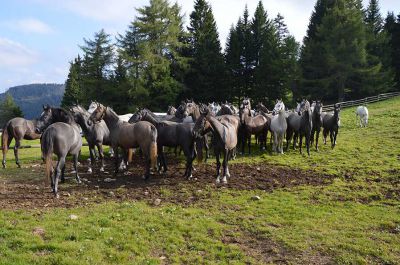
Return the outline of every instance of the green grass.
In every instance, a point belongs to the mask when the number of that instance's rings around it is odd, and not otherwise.
[[[257,152],[253,155],[241,157],[233,163],[267,163],[272,166],[277,165],[304,169],[337,176],[331,185],[323,186],[300,186],[276,190],[270,193],[258,190],[242,191],[231,189],[213,189],[209,198],[190,205],[177,205],[164,202],[158,207],[139,201],[107,202],[71,209],[21,210],[0,210],[0,264],[158,264],[162,263],[189,264],[232,264],[276,262],[283,259],[292,264],[325,263],[354,264],[400,264],[400,162],[399,136],[400,98],[368,105],[371,114],[369,128],[358,128],[355,124],[354,109],[342,110],[338,144],[334,149],[322,145],[318,153],[312,150],[311,157],[299,154],[298,150],[279,155]],[[10,152],[8,164],[10,169],[1,171],[0,179],[23,178],[39,178],[26,169],[16,169]],[[23,149],[21,155],[23,165],[38,164],[39,149]],[[42,227],[45,231],[44,236],[33,235],[34,227]],[[79,215],[78,220],[69,220],[69,214]],[[262,197],[258,202],[250,199],[255,195]],[[162,194],[169,196],[171,190],[165,189]],[[230,241],[225,238],[236,238],[238,242]],[[87,146],[82,154],[87,157]]]

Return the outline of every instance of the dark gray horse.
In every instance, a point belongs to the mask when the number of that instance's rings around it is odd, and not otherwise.
[[[319,135],[321,130],[322,124],[322,117],[321,117],[323,105],[321,101],[317,100],[319,101],[316,101],[313,107],[312,114],[312,122],[313,128],[312,126],[311,141],[311,145],[313,144],[314,140],[314,135],[315,137],[315,145],[317,152],[318,150],[318,145]]]
[[[115,174],[117,174],[119,169],[119,165],[118,146],[128,151],[128,149],[140,147],[145,159],[146,163],[145,179],[147,180],[150,175],[150,167],[155,167],[157,158],[157,130],[154,125],[146,121],[140,121],[134,124],[129,124],[131,123],[121,121],[116,113],[111,108],[103,106],[102,104],[99,104],[90,117],[90,120],[95,123],[104,120],[110,131],[110,137],[111,145],[115,153]]]
[[[192,176],[192,166],[194,158],[196,157],[195,152],[195,139],[193,133],[194,123],[179,123],[167,121],[159,121],[152,112],[146,109],[142,109],[133,115],[129,121],[135,123],[139,121],[147,121],[153,124],[157,129],[158,134],[157,141],[157,146],[160,164],[166,173],[167,169],[167,165],[163,149],[164,146],[171,147],[175,147],[180,146],[183,151],[186,158],[186,169],[184,175],[189,180]]]
[[[291,139],[294,133],[293,142],[293,148],[295,149],[296,142],[298,137],[300,137],[299,148],[302,154],[302,140],[304,136],[305,138],[306,146],[308,155],[310,155],[309,149],[311,136],[312,126],[312,116],[311,112],[310,103],[306,100],[302,100],[299,110],[299,113],[292,113],[288,116],[287,121],[288,126],[287,127],[286,136],[287,144],[286,149],[288,150]]]
[[[169,106],[167,111],[167,115],[175,115],[175,114],[177,110],[174,106]]]
[[[69,154],[73,156],[75,175],[77,182],[81,182],[79,177],[77,168],[78,158],[82,144],[82,138],[80,134],[80,129],[74,120],[73,116],[65,110],[60,108],[53,108],[47,105],[42,108],[44,110],[39,119],[36,126],[36,132],[39,133],[43,132],[41,139],[41,146],[42,154],[44,158],[46,166],[45,174],[47,179],[51,178],[51,186],[54,193],[57,198],[59,197],[58,192],[58,182],[61,176],[61,181],[64,181],[65,163],[66,156]],[[55,172],[53,172],[52,156],[53,152],[57,156],[58,160]]]
[[[216,158],[217,166],[217,177],[216,182],[220,184],[220,166],[221,168],[220,156],[223,155],[223,177],[222,182],[225,183],[227,182],[227,177],[230,177],[228,166],[228,161],[230,157],[237,144],[237,129],[230,123],[225,120],[219,121],[214,117],[211,114],[207,106],[203,105],[201,108],[201,116],[196,122],[195,126],[194,131],[196,137],[201,137],[210,130],[213,135],[212,142]]]
[[[221,104],[221,108],[219,112],[216,114],[217,116],[228,115],[234,115],[238,114],[239,110],[238,112],[237,108],[230,103],[226,102],[225,104]]]
[[[326,139],[329,132],[331,143],[332,150],[336,144],[336,140],[340,123],[340,115],[339,117],[340,111],[340,106],[339,104],[335,104],[334,109],[334,114],[328,114],[330,113],[324,115],[322,125],[323,126],[323,130],[324,144],[326,144]]]
[[[21,144],[22,139],[28,140],[32,140],[39,139],[42,135],[35,133],[36,120],[27,120],[23,118],[18,117],[14,118],[7,122],[3,129],[1,140],[3,158],[2,162],[3,168],[6,168],[6,155],[10,145],[12,139],[15,139],[14,152],[15,160],[16,158],[16,163],[19,168],[21,167],[19,159],[18,150]]]
[[[88,169],[88,173],[92,173],[92,167],[95,162],[95,147],[97,147],[101,163],[100,171],[103,172],[104,170],[104,160],[103,145],[111,145],[110,136],[110,132],[107,126],[103,120],[97,123],[93,123],[89,122],[90,114],[87,110],[80,106],[77,105],[70,108],[70,112],[71,112],[75,120],[80,126],[88,143],[91,162]]]

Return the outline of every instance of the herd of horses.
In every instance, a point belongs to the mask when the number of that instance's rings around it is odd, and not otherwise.
[[[119,116],[112,109],[97,102],[92,102],[87,110],[79,105],[72,106],[68,110],[44,105],[42,115],[36,120],[28,120],[21,118],[14,118],[5,125],[2,136],[3,167],[6,168],[6,155],[12,139],[15,139],[14,152],[17,165],[20,167],[18,152],[22,139],[32,140],[40,138],[42,155],[45,165],[46,178],[50,180],[53,193],[58,197],[58,180],[64,181],[66,155],[72,155],[76,181],[80,182],[78,171],[78,159],[82,145],[82,133],[85,137],[89,147],[90,160],[88,172],[92,173],[92,168],[98,160],[101,173],[105,168],[103,145],[109,145],[115,160],[115,174],[126,168],[131,159],[133,149],[138,148],[145,162],[145,179],[150,178],[151,170],[168,171],[164,147],[180,148],[186,159],[186,167],[184,176],[188,179],[192,178],[193,162],[196,157],[199,161],[203,160],[203,148],[206,152],[205,159],[209,158],[209,150],[212,146],[216,160],[216,181],[226,183],[229,176],[228,161],[236,157],[237,149],[244,153],[247,145],[249,155],[251,151],[251,140],[254,135],[261,150],[267,149],[268,132],[274,153],[283,153],[285,136],[287,151],[292,140],[294,150],[297,143],[301,153],[304,140],[308,155],[310,155],[310,148],[314,143],[317,151],[319,135],[322,129],[324,144],[329,134],[332,148],[335,148],[340,122],[340,104],[335,104],[333,113],[323,112],[323,104],[319,101],[310,102],[306,100],[299,102],[295,110],[287,110],[282,100],[277,100],[273,110],[269,110],[260,102],[253,111],[250,99],[245,98],[239,108],[227,103],[197,104],[191,100],[184,101],[177,108],[169,107],[167,113],[154,113],[147,109],[140,109],[136,113]],[[356,112],[362,126],[367,126],[368,110],[364,107],[359,107]],[[53,167],[53,154],[57,155],[57,165]]]

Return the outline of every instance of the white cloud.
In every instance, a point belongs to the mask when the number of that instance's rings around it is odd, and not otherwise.
[[[33,18],[24,18],[26,19],[13,20],[1,23],[11,29],[12,29],[28,33],[47,34],[54,32],[54,31],[50,26],[43,22],[37,19]]]
[[[5,38],[0,38],[0,68],[15,67],[21,67],[28,66],[36,62],[38,57],[37,53],[31,50],[19,43]]]

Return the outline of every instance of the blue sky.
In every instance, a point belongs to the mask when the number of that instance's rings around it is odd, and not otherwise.
[[[91,38],[93,34],[103,28],[109,33],[113,35],[124,32],[129,22],[133,20],[136,14],[135,8],[148,4],[147,0],[27,0],[15,0],[11,1],[3,1],[0,11],[0,93],[12,86],[33,83],[64,83],[68,73],[69,62],[80,52],[79,45],[83,44],[83,38]],[[283,15],[290,31],[301,42],[307,28],[308,22],[316,0],[262,0],[271,18],[279,12]],[[216,19],[221,41],[224,45],[231,24],[235,23],[247,4],[252,15],[259,0],[210,0]],[[382,14],[386,14],[388,10],[400,14],[400,0],[380,0]],[[193,7],[193,0],[177,0],[186,16],[186,22]]]

